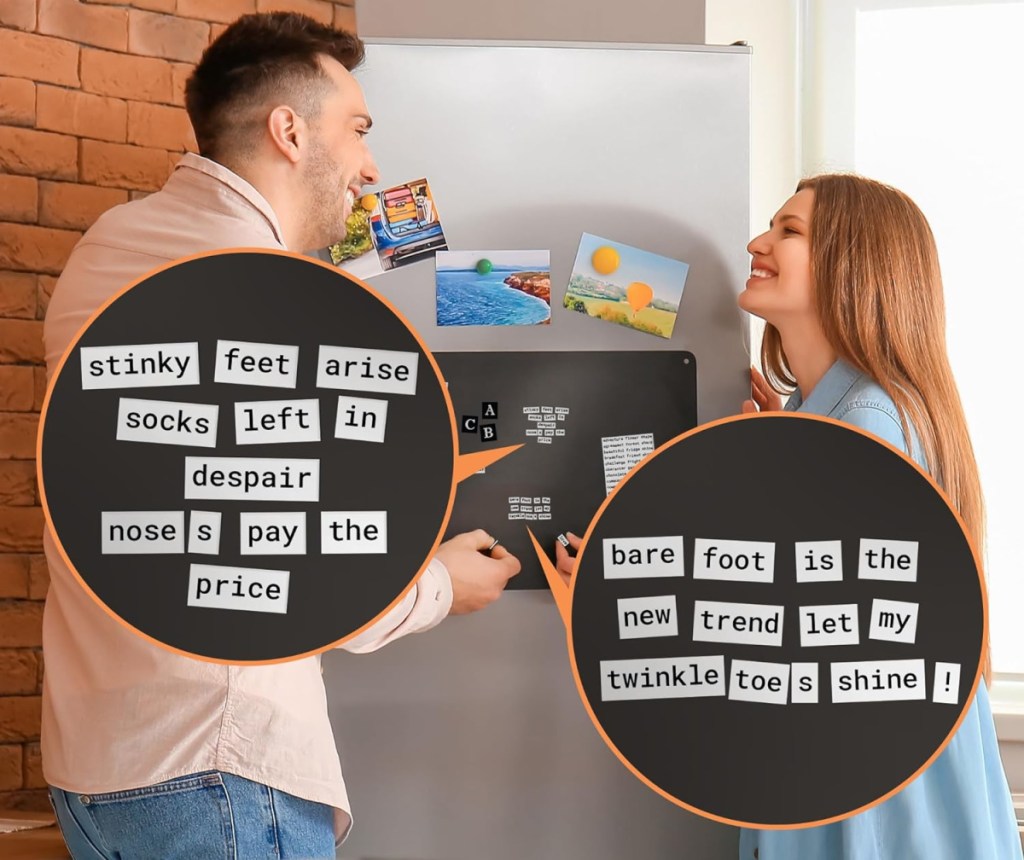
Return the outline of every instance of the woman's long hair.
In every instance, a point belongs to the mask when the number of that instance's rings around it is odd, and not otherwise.
[[[961,515],[980,556],[984,550],[984,506],[976,462],[961,402],[947,355],[943,292],[935,240],[923,213],[904,193],[883,184],[850,174],[826,174],[802,180],[796,190],[813,189],[814,198],[809,237],[814,298],[825,337],[839,356],[884,389],[897,406],[909,452],[912,427],[920,441],[928,469]],[[779,391],[797,385],[787,362],[778,330],[767,324],[762,345],[762,363],[770,384]]]

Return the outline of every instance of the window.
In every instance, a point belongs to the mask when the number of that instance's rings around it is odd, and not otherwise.
[[[931,223],[939,248],[946,298],[949,351],[972,435],[988,509],[987,571],[994,670],[1002,679],[1024,681],[1024,555],[1015,543],[1024,532],[1024,434],[1017,354],[1024,340],[1020,330],[1024,308],[1024,112],[1020,108],[1024,66],[1024,2],[944,2],[937,0],[817,0],[808,6],[805,52],[803,172],[848,169],[902,188],[919,204]]]

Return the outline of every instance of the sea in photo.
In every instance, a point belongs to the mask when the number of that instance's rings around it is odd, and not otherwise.
[[[436,283],[437,295],[437,325],[442,326],[499,326],[544,324],[550,321],[550,277],[547,252],[490,252],[439,252],[437,259]],[[476,269],[480,259],[491,262],[490,271],[483,275]],[[501,259],[516,255],[516,260]]]

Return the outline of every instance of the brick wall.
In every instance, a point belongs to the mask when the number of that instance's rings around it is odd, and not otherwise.
[[[40,621],[49,578],[41,547],[43,520],[35,479],[35,439],[45,386],[41,332],[48,299],[71,249],[85,230],[106,209],[159,188],[182,153],[195,145],[183,104],[184,82],[206,45],[239,15],[252,11],[294,10],[346,29],[355,30],[354,4],[312,0],[138,0],[118,3],[93,0],[0,0],[0,808],[47,809],[39,755],[40,697],[43,662]]]

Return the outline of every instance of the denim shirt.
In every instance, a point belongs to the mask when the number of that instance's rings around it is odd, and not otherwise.
[[[920,860],[1021,860],[1022,851],[1010,794],[1001,761],[986,687],[983,681],[971,706],[954,738],[932,765],[896,795],[866,811],[836,823],[799,830],[740,831],[740,860]],[[784,410],[827,416],[866,430],[908,454],[908,447],[895,404],[881,387],[845,362],[838,359],[805,400],[798,391],[792,395]],[[912,430],[910,455],[924,467],[920,445]],[[770,778],[764,780],[765,791],[772,791]]]
[[[837,360],[804,401],[799,389],[792,394],[783,411],[799,412],[830,417],[850,424],[873,434],[911,456],[919,465],[926,468],[922,449],[916,435],[912,433],[912,450],[908,450],[898,410],[889,395],[876,383],[842,360]]]

